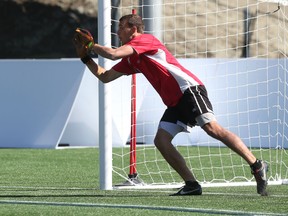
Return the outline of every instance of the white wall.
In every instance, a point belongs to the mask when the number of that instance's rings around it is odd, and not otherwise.
[[[59,141],[73,105],[77,93],[82,79],[85,67],[76,61],[42,60],[0,60],[0,99],[1,103],[0,114],[0,147],[14,148],[18,147],[47,148],[55,148]]]
[[[23,148],[55,148],[60,143],[66,143],[72,146],[97,146],[99,137],[98,130],[98,81],[78,59],[69,60],[0,60],[0,99],[1,103],[0,116],[0,147]],[[274,147],[285,144],[287,131],[286,106],[287,99],[286,94],[287,72],[286,59],[179,59],[181,63],[196,74],[206,84],[218,121],[225,127],[236,133],[250,146]],[[137,121],[139,125],[137,129],[138,142],[152,144],[159,120],[165,108],[161,100],[142,75],[137,75]],[[111,83],[112,94],[113,146],[122,146],[126,144],[130,133],[130,86],[131,78],[125,76]],[[184,145],[196,143],[219,145],[216,141],[207,137],[200,128],[195,128],[191,134],[181,134],[175,138],[174,143]]]

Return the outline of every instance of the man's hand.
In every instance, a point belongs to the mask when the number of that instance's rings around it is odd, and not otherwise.
[[[91,46],[90,48],[93,48],[94,44],[93,38],[89,31],[77,28],[76,30],[72,41],[75,47],[77,54],[81,59],[81,61],[85,64],[86,64],[93,59],[87,54],[90,52],[89,50],[89,46]]]
[[[79,36],[75,34],[72,41],[75,47],[77,54],[80,57],[78,58],[83,58],[88,55],[87,52],[88,51],[85,45],[81,43],[78,37]]]
[[[94,40],[92,35],[88,30],[80,28],[77,28],[75,31],[75,33],[74,38],[82,44],[89,50],[87,51],[91,51],[92,47],[93,49],[94,44]]]
[[[76,51],[79,57],[82,58],[86,57],[88,55],[89,49],[91,49],[94,45],[94,40],[90,32],[87,30],[79,28],[78,27],[75,31],[75,33],[73,39],[73,43],[76,49]]]

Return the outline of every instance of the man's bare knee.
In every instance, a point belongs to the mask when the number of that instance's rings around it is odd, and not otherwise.
[[[161,139],[157,134],[154,139],[154,143],[157,148],[159,148],[159,147],[161,144]]]
[[[227,133],[226,129],[225,129],[216,122],[212,122],[207,124],[206,124],[202,127],[205,132],[210,136],[217,139],[222,139],[225,135],[226,137]]]
[[[169,133],[162,129],[159,129],[157,132],[156,137],[155,135],[154,142],[155,146],[159,149],[161,149],[163,146],[171,144],[171,142],[173,138]]]

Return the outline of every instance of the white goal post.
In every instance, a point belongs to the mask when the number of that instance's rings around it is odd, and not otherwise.
[[[266,0],[236,1],[222,0],[215,1],[205,0],[158,0],[154,1],[124,0],[105,1],[98,0],[98,24],[98,33],[101,44],[110,44],[105,40],[112,38],[111,46],[116,47],[120,46],[117,36],[117,27],[119,18],[135,9],[149,27],[147,31],[160,39],[183,66],[195,73],[205,84],[208,90],[209,97],[212,102],[217,120],[222,125],[239,136],[257,157],[267,161],[270,168],[268,174],[269,184],[288,184],[288,96],[288,33],[288,7],[286,1]],[[137,172],[137,179],[131,179],[130,171],[130,133],[128,128],[124,134],[111,128],[115,122],[121,127],[126,128],[131,119],[127,111],[130,106],[130,77],[123,77],[111,84],[111,92],[107,91],[107,99],[104,92],[100,92],[104,95],[98,105],[102,106],[98,115],[102,117],[98,127],[103,127],[100,142],[100,189],[125,188],[173,188],[181,186],[183,182],[174,170],[167,164],[153,144],[153,140],[160,119],[165,108],[160,98],[142,75],[137,75],[136,136],[137,147],[134,151],[137,159],[135,165]],[[203,187],[235,185],[256,185],[247,163],[221,143],[209,137],[199,128],[193,128],[192,133],[177,135],[173,141],[174,145],[183,155],[187,163]],[[127,137],[123,142],[123,146],[112,147],[116,132],[118,137]],[[110,116],[115,116],[113,121]],[[107,109],[110,104],[111,109]]]

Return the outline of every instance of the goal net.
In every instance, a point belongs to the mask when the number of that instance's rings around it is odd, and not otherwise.
[[[205,84],[218,122],[223,126],[238,135],[254,154],[258,158],[267,161],[269,165],[268,179],[270,184],[280,184],[287,183],[288,175],[288,145],[287,136],[288,132],[287,97],[288,90],[287,86],[288,76],[287,66],[288,42],[288,5],[286,1],[261,1],[253,0],[245,1],[237,0],[233,1],[225,0],[160,0],[148,1],[129,0],[115,1],[111,1],[112,46],[116,47],[120,46],[117,36],[118,19],[123,15],[128,14],[134,9],[141,15],[145,22],[146,32],[153,34],[161,40],[182,65],[197,75]],[[116,80],[112,87],[113,140],[119,144],[113,147],[113,185],[128,187],[178,187],[184,182],[173,169],[167,164],[153,144],[153,140],[161,117],[165,109],[160,98],[152,87],[140,73],[136,78],[136,109],[131,111],[130,107],[131,93],[131,77],[124,77]],[[184,157],[197,179],[204,186],[239,185],[254,185],[255,181],[246,162],[220,142],[211,138],[198,127],[194,127],[191,133],[183,133],[176,136],[173,143]],[[136,113],[136,136],[131,138],[130,133],[131,112]],[[132,139],[136,139],[136,146],[131,149]]]

